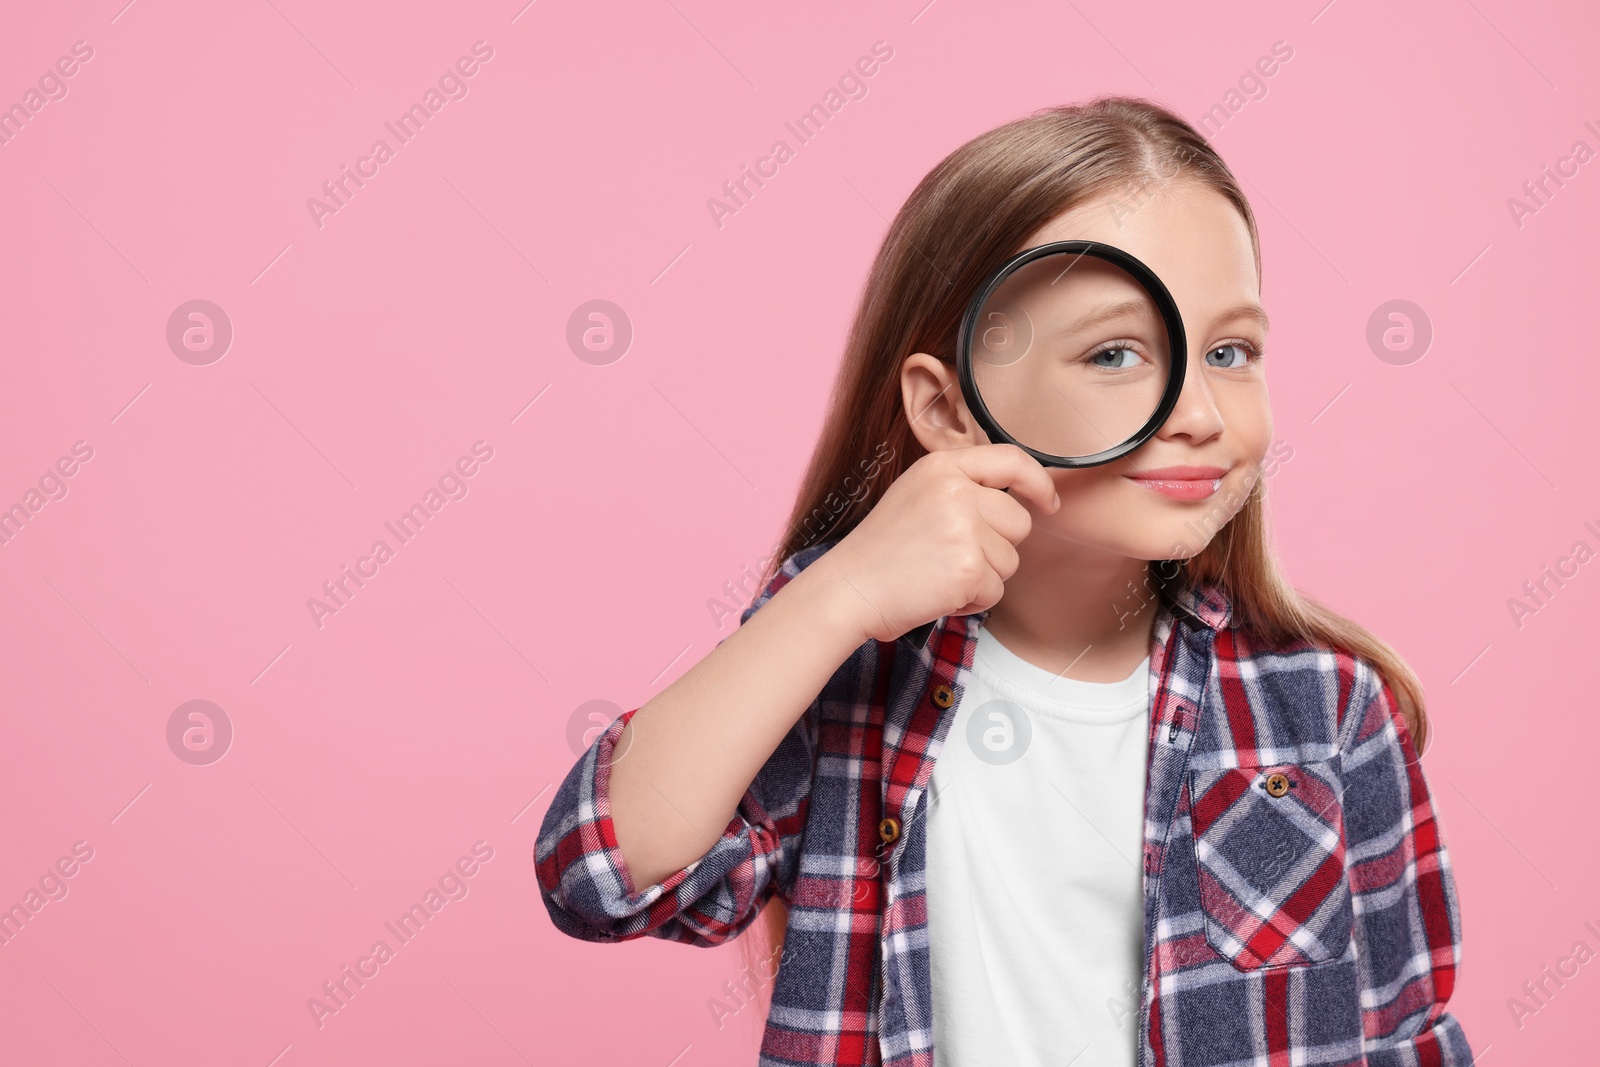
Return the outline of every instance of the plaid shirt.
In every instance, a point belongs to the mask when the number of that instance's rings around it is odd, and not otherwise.
[[[1446,1010],[1460,956],[1460,918],[1451,869],[1417,755],[1388,686],[1366,660],[1304,642],[1268,649],[1231,624],[1231,603],[1222,586],[1160,594],[1150,653],[1151,706],[1143,849],[1145,975],[1138,1014],[1140,1067],[1469,1065],[1473,1057],[1460,1025]],[[791,907],[760,1058],[763,1067],[853,1064],[930,1067],[935,1063],[925,881],[927,786],[972,667],[980,615],[942,618],[923,649],[870,640],[853,652],[764,764],[713,848],[652,886],[634,886],[615,836],[607,791],[613,746],[633,710],[619,717],[576,762],[546,811],[533,855],[542,898],[558,930],[589,941],[621,941],[647,935],[710,947],[740,934],[775,892]],[[741,617],[742,623],[833,542],[796,552]]]

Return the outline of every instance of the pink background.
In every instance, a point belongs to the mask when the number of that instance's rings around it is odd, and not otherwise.
[[[1280,39],[1294,52],[1214,136],[1260,215],[1277,434],[1294,452],[1271,479],[1277,537],[1292,580],[1392,641],[1426,682],[1437,739],[1426,761],[1464,898],[1466,954],[1453,1007],[1488,1064],[1560,1062],[1588,1054],[1600,965],[1592,962],[1519,1027],[1506,1002],[1600,924],[1590,804],[1597,561],[1518,627],[1506,602],[1581,539],[1600,549],[1593,326],[1600,163],[1588,163],[1519,227],[1506,202],[1581,139],[1600,151],[1595,17],[1575,4],[1473,3],[980,4],[965,0],[816,5],[492,3],[72,2],[12,11],[0,36],[0,104],[17,101],[80,39],[94,54],[0,151],[5,227],[0,507],[18,503],[79,440],[94,454],[0,551],[4,621],[0,905],[18,901],[80,840],[94,855],[0,952],[0,1061],[85,1064],[622,1063],[751,1064],[761,1027],[754,1008],[717,1028],[707,1003],[742,966],[738,946],[586,945],[557,934],[538,899],[530,852],[552,789],[573,763],[568,721],[589,700],[641,705],[724,638],[706,603],[771,549],[814,441],[854,301],[887,222],[925,171],[967,138],[1031,110],[1112,90],[1151,96],[1196,122]],[[320,1028],[306,1003],[376,940],[478,840],[494,851],[453,900]],[[453,499],[319,629],[306,602],[356,560],[478,440],[494,450]],[[1365,339],[1373,310],[1395,298],[1419,304],[1435,331],[1426,356],[1400,366],[1377,358]],[[635,333],[625,355],[602,366],[578,359],[565,337],[574,309],[598,298],[622,307]],[[235,731],[224,759],[200,767],[179,759],[166,736],[175,708],[194,699],[218,705]],[[235,333],[221,360],[192,366],[167,346],[168,317],[194,298],[220,305]],[[808,145],[784,130],[880,39],[894,55]],[[410,143],[397,147],[384,130],[481,39],[494,53]],[[705,202],[782,137],[796,156],[719,228]],[[396,154],[319,228],[305,202],[383,136]]]

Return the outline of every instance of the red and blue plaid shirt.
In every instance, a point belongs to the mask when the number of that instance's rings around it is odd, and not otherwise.
[[[1460,957],[1460,918],[1452,873],[1422,770],[1390,689],[1367,661],[1307,641],[1267,649],[1233,623],[1226,590],[1212,584],[1160,594],[1150,652],[1151,706],[1143,855],[1145,973],[1139,1011],[1141,1067],[1287,1067],[1291,1065],[1468,1066],[1473,1058],[1459,1022],[1446,1011]],[[924,648],[872,639],[853,652],[766,761],[718,841],[701,858],[650,886],[635,886],[616,842],[607,792],[613,747],[633,710],[622,715],[580,756],[545,814],[533,856],[542,897],[557,928],[584,941],[620,941],[648,935],[707,947],[743,932],[774,893],[789,905],[789,920],[760,1057],[763,1067],[855,1064],[930,1067],[935,1063],[925,873],[928,782],[968,681],[981,615],[941,618]],[[741,623],[833,543],[824,542],[792,555],[741,618]]]

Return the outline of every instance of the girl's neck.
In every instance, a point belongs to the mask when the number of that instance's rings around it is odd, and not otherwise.
[[[984,626],[1007,649],[1028,662],[1065,677],[1092,682],[1115,682],[1126,678],[1148,654],[1156,612],[1157,593],[1152,582],[1147,584],[1148,561],[1086,549],[1082,546],[1029,538],[1019,547],[1020,565],[1007,582],[1003,598],[992,608]]]

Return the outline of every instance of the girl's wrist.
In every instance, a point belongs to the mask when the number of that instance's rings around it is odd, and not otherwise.
[[[825,554],[797,575],[783,590],[793,589],[806,604],[806,613],[814,618],[823,631],[838,641],[837,650],[841,653],[837,662],[841,663],[859,646],[872,638],[867,618],[873,609],[863,595],[840,569],[830,565]]]

